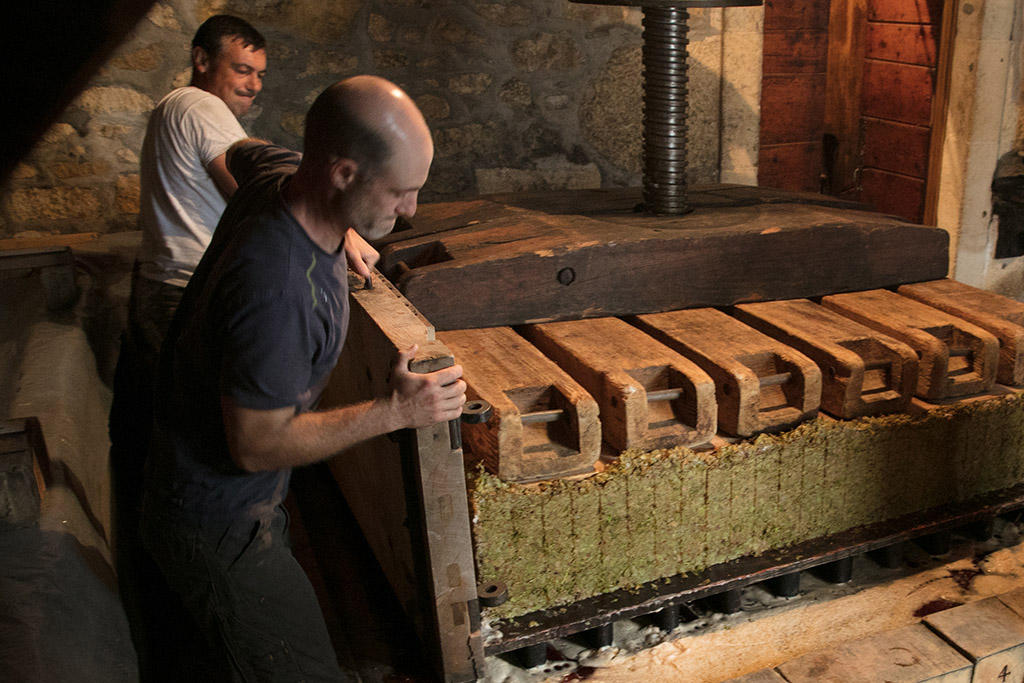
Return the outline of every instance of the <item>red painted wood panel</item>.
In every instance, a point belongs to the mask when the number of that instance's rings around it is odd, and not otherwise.
[[[825,99],[825,74],[800,74],[787,76],[765,76],[762,87],[761,118],[761,145],[767,145],[791,142],[821,142],[823,127]]]
[[[919,23],[939,25],[941,20],[943,0],[868,0],[868,20],[908,23]]]
[[[764,21],[764,30],[783,29],[816,29],[823,30],[828,28],[829,18],[829,2],[821,0],[765,0]]]
[[[931,107],[935,70],[927,67],[872,60],[865,60],[862,102],[862,114],[866,116],[928,126],[931,120]]]
[[[774,30],[764,32],[763,73],[773,75],[799,73],[823,73],[826,67],[828,34],[824,31],[796,30]]]
[[[926,175],[931,131],[929,127],[911,125],[875,119],[863,119],[863,152],[862,160],[863,166],[890,171],[923,179]]]
[[[920,222],[923,210],[925,184],[924,180],[873,169],[865,169],[860,177],[862,190],[860,200],[872,206],[876,211],[897,216],[911,222]]]
[[[937,65],[937,45],[938,27],[926,24],[915,25],[911,24],[869,23],[867,29],[867,43],[866,58],[884,60],[933,67]]]
[[[822,163],[822,146],[820,142],[805,142],[801,143],[762,146],[759,155],[758,182],[760,186],[782,189],[790,191],[819,192]]]

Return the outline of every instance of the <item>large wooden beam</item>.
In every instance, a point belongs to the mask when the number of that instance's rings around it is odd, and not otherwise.
[[[804,203],[755,188],[737,186],[690,194],[697,210],[680,218],[637,214],[627,194],[591,191],[574,202],[571,194],[557,193],[545,209],[516,207],[518,211],[495,210],[496,218],[488,218],[486,206],[465,214],[461,228],[448,221],[438,233],[418,225],[417,236],[382,248],[382,267],[402,292],[439,330],[509,325],[557,320],[650,313],[691,307],[720,306],[756,301],[814,297],[834,293],[886,287],[944,277],[948,268],[948,234],[941,229],[920,227],[878,214]],[[594,200],[602,209],[582,214],[565,213],[564,205],[584,207]]]
[[[435,672],[442,681],[472,681],[483,677],[483,654],[462,450],[452,448],[447,423],[388,437],[378,437],[340,454],[329,462],[330,468],[390,583],[434,661]],[[434,338],[432,327],[377,273],[373,289],[365,289],[361,278],[350,276],[351,308],[349,331],[344,350],[320,402],[324,408],[386,395],[391,366],[399,351],[417,343],[420,349],[410,367],[415,372],[430,372],[454,364],[450,351]]]

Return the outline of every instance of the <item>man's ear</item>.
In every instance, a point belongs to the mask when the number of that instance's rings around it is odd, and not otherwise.
[[[192,62],[193,70],[199,73],[205,73],[208,71],[210,64],[209,56],[205,50],[199,46],[192,47]]]
[[[357,179],[359,170],[359,165],[355,160],[348,158],[340,158],[332,162],[330,169],[330,173],[332,185],[339,190],[343,191],[349,188]]]

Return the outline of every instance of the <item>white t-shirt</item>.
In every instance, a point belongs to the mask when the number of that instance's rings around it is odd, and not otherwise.
[[[225,152],[231,144],[247,136],[239,122],[221,99],[197,87],[189,86],[174,90],[161,100],[150,116],[142,148],[140,166],[140,220],[143,236],[140,254],[140,274],[150,279],[182,287],[186,285],[209,243],[226,203],[206,168],[211,161]]]

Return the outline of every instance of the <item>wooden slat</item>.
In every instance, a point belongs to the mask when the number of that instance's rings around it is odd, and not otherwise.
[[[862,191],[859,198],[873,207],[877,211],[898,217],[909,222],[920,222],[924,205],[924,180],[880,170],[867,168],[861,174]]]
[[[827,3],[823,3],[817,0],[765,0],[765,30],[784,29],[821,29],[827,25]]]
[[[796,191],[817,192],[821,189],[822,161],[822,144],[818,141],[767,145],[762,145],[759,152],[758,183],[763,186]]]
[[[603,439],[616,449],[694,446],[709,441],[715,432],[717,417],[714,384],[709,376],[692,362],[628,324],[616,318],[595,319],[524,326],[523,335],[568,373],[598,401]]]
[[[824,306],[904,342],[914,348],[919,358],[917,396],[928,400],[986,392],[994,386],[998,355],[998,341],[992,334],[970,323],[931,307],[887,290],[868,291],[827,296],[821,300]]]
[[[823,133],[833,137],[836,147],[831,165],[829,186],[826,191],[836,195],[846,196],[858,186],[857,172],[861,165],[860,115],[866,30],[865,7],[867,0],[833,0],[829,4],[830,14],[826,96]]]
[[[99,237],[99,233],[93,232],[85,233],[61,234],[44,235],[33,237],[20,237],[0,239],[0,251],[49,248],[66,246],[71,247],[96,241]]]
[[[793,349],[714,309],[692,309],[638,316],[636,322],[642,329],[693,361],[715,380],[719,428],[726,433],[746,437],[758,432],[780,429],[794,425],[816,414],[821,398],[821,373],[812,361]]]
[[[438,336],[452,351],[464,370],[464,378],[468,386],[467,397],[483,399],[491,404],[493,413],[488,423],[480,425],[463,425],[463,438],[474,455],[482,458],[492,471],[505,480],[523,482],[567,476],[591,471],[600,454],[601,432],[597,403],[578,383],[509,327],[470,330],[451,330]]]
[[[923,179],[927,171],[930,137],[931,133],[930,128],[876,119],[863,119],[863,162],[864,166]]]
[[[627,211],[581,216],[526,211],[520,215],[389,245],[382,250],[382,269],[439,330],[483,327],[657,312],[688,307],[729,305],[749,301],[810,297],[943,278],[948,270],[948,235],[944,230],[914,226],[876,214],[793,203],[776,202],[710,208],[679,217],[648,216]],[[750,199],[723,191],[720,198],[728,202],[757,202],[771,191],[741,187],[751,193]]]
[[[868,17],[871,21],[880,22],[893,22],[934,24],[940,21],[942,10],[943,0],[870,0]]]
[[[402,446],[384,436],[359,444],[329,461],[329,466],[390,583],[434,660],[435,674],[444,681],[472,681],[483,676],[484,664],[462,450],[451,448],[447,423],[416,430],[407,435]],[[452,365],[454,360],[444,345],[432,339],[433,332],[412,307],[391,288],[381,285],[362,290],[362,279],[350,274],[351,314],[346,345],[319,404],[325,408],[387,395],[389,378],[397,352],[417,343],[420,349],[410,367],[415,372],[429,372]]]
[[[1024,384],[1024,303],[952,280],[946,279],[902,286],[897,290],[901,295],[917,300],[963,319],[997,336],[1000,346],[997,376],[997,381],[1003,384],[1018,386]]]
[[[938,683],[969,683],[972,679],[972,666],[970,662],[921,623],[846,643],[841,643],[827,650],[810,653],[776,667],[789,683],[818,683],[829,681],[848,683],[886,681],[890,683],[916,683],[922,681]]]
[[[825,73],[786,75],[765,75],[762,84],[761,115],[761,143],[766,145],[795,142],[819,142],[824,119],[826,83]]]
[[[764,31],[763,73],[773,75],[803,73],[820,73],[825,72],[828,34],[826,30],[815,30],[798,29]]]
[[[816,362],[822,373],[822,408],[836,417],[849,418],[901,411],[905,409],[913,395],[917,382],[917,359],[913,350],[905,344],[806,300],[789,300],[736,306],[734,314],[739,319],[801,352]]]
[[[929,24],[900,24],[871,22],[868,26],[866,58],[876,59],[930,67],[937,67],[937,44],[938,26]]]
[[[864,64],[864,80],[862,96],[862,114],[866,116],[925,126],[929,126],[931,122],[931,105],[935,76],[935,68],[872,60],[866,60]]]
[[[926,195],[922,223],[929,225],[936,225],[936,220],[942,165],[942,153],[945,137],[947,116],[952,78],[953,53],[957,29],[958,0],[943,0],[941,24],[939,39],[939,57],[936,72],[936,84],[932,101],[931,124],[931,137],[929,151],[929,165],[926,177]]]
[[[991,597],[938,612],[927,616],[924,621],[974,661],[974,682],[1016,681],[1024,677],[1024,620],[997,598]]]

